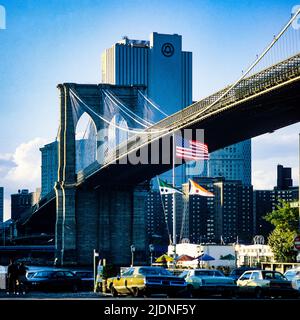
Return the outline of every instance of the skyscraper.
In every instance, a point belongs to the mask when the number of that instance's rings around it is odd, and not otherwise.
[[[208,168],[208,176],[213,177],[223,177],[227,180],[240,180],[244,185],[251,186],[251,140],[247,140],[242,142],[229,146],[211,153]]]
[[[236,241],[237,237],[243,241],[248,242],[252,241],[254,224],[253,219],[253,210],[252,206],[253,196],[253,190],[252,186],[246,186],[241,181],[235,180],[227,180],[223,178],[217,178],[195,177],[194,180],[206,189],[213,193],[215,197],[190,196],[189,203],[189,218],[190,240],[195,243],[204,242],[219,242],[221,238],[227,243]]]
[[[169,115],[191,104],[192,104],[192,52],[187,52],[182,50],[182,36],[177,34],[160,34],[155,32],[150,34],[150,40],[131,40],[126,37],[105,51],[102,55],[102,82],[117,85],[145,85],[147,97],[151,99],[165,113]],[[182,166],[175,169],[176,181],[176,185],[182,185],[183,181],[185,166]],[[163,178],[171,181],[172,172],[163,174]],[[151,120],[156,121],[163,117],[155,112],[156,117]]]
[[[192,102],[192,52],[187,52],[182,50],[182,36],[177,34],[160,34],[155,32],[150,35],[150,41],[142,40],[131,40],[126,37],[105,51],[102,55],[102,82],[111,84],[122,85],[144,85],[147,87],[146,91],[148,96],[168,114],[171,114],[191,104]]]
[[[102,82],[119,85],[132,85],[141,84],[146,86],[146,94],[169,115],[191,104],[192,102],[192,52],[182,51],[182,36],[175,34],[171,35],[165,34],[160,34],[155,32],[150,35],[150,41],[142,40],[132,40],[125,37],[110,48],[105,50],[102,56]],[[215,177],[223,176],[228,180],[240,180],[243,184],[251,186],[251,139],[225,148],[212,153],[211,154],[208,166],[204,165],[202,174],[198,171],[196,175]],[[180,168],[176,168],[176,176],[184,175],[185,171],[184,165]],[[192,172],[196,172],[187,166],[186,174],[190,177]],[[176,178],[176,182],[179,186],[186,181]],[[170,172],[163,175],[171,182],[171,174]]]
[[[27,189],[18,190],[18,193],[14,194],[11,194],[11,219],[14,220],[18,220],[22,215],[24,213],[29,209],[31,208],[32,204],[32,198],[33,194],[29,193],[29,189]]]
[[[2,223],[4,218],[4,188],[2,187],[0,187],[0,223]]]
[[[277,165],[277,188],[283,190],[288,189],[288,188],[293,186],[292,173],[292,169],[289,167],[284,167],[281,165]]]
[[[53,142],[48,144],[41,148],[40,147],[42,161],[41,159],[41,197],[43,197],[53,190],[55,182],[57,181],[58,163],[58,143],[59,142],[55,141]]]
[[[253,200],[253,207],[255,226],[255,230],[256,234],[262,235],[266,238],[275,227],[268,222],[264,218],[267,214],[278,208],[277,207],[281,201],[290,202],[299,201],[299,187],[293,186],[292,175],[292,169],[278,165],[277,168],[277,185],[271,190],[255,190]]]

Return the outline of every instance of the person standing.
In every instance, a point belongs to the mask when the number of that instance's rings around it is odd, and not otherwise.
[[[11,259],[7,269],[8,287],[8,293],[11,294],[16,294],[17,292],[17,285],[18,271],[18,267],[16,263]]]
[[[18,267],[18,292],[21,294],[25,294],[26,292],[26,280],[27,282],[26,274],[28,270],[24,262],[21,262]]]

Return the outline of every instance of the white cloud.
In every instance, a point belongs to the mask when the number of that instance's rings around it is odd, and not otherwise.
[[[7,174],[6,178],[11,181],[22,183],[26,183],[28,185],[32,187],[39,185],[40,171],[40,167],[41,163],[40,158],[41,158],[39,148],[47,142],[41,138],[36,138],[26,143],[24,143],[18,146],[13,156],[13,161],[16,165],[15,167],[10,169]]]
[[[13,154],[0,154],[0,172],[1,186],[4,186],[5,194],[5,219],[10,217],[10,193],[16,193],[18,189],[28,189],[33,192],[41,183],[40,179],[41,167],[41,156],[39,148],[48,142],[42,138],[36,138],[18,146]]]
[[[264,135],[257,137],[252,140],[252,183],[255,189],[271,189],[277,184],[277,165],[280,164],[286,167],[292,167],[293,183],[294,185],[298,185],[299,156],[299,137],[300,127],[298,123],[288,127],[278,130],[273,133]]]
[[[292,167],[293,183],[294,185],[298,185],[298,174],[297,157],[287,157],[281,156],[283,157],[271,157],[267,159],[253,160],[252,165],[252,183],[255,189],[273,189],[277,182],[277,164],[281,164],[286,167]]]

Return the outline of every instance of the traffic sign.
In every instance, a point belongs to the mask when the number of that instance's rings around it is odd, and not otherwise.
[[[295,237],[294,241],[294,245],[295,249],[299,250],[300,252],[300,235],[299,235]]]

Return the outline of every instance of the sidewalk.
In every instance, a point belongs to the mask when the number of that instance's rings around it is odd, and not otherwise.
[[[112,295],[101,294],[103,293],[85,292],[79,292],[75,293],[69,292],[51,292],[47,293],[43,292],[30,292],[24,295],[23,294],[19,295],[15,294],[7,294],[5,291],[1,290],[0,293],[0,299],[2,300],[29,299],[97,299],[108,298]]]

